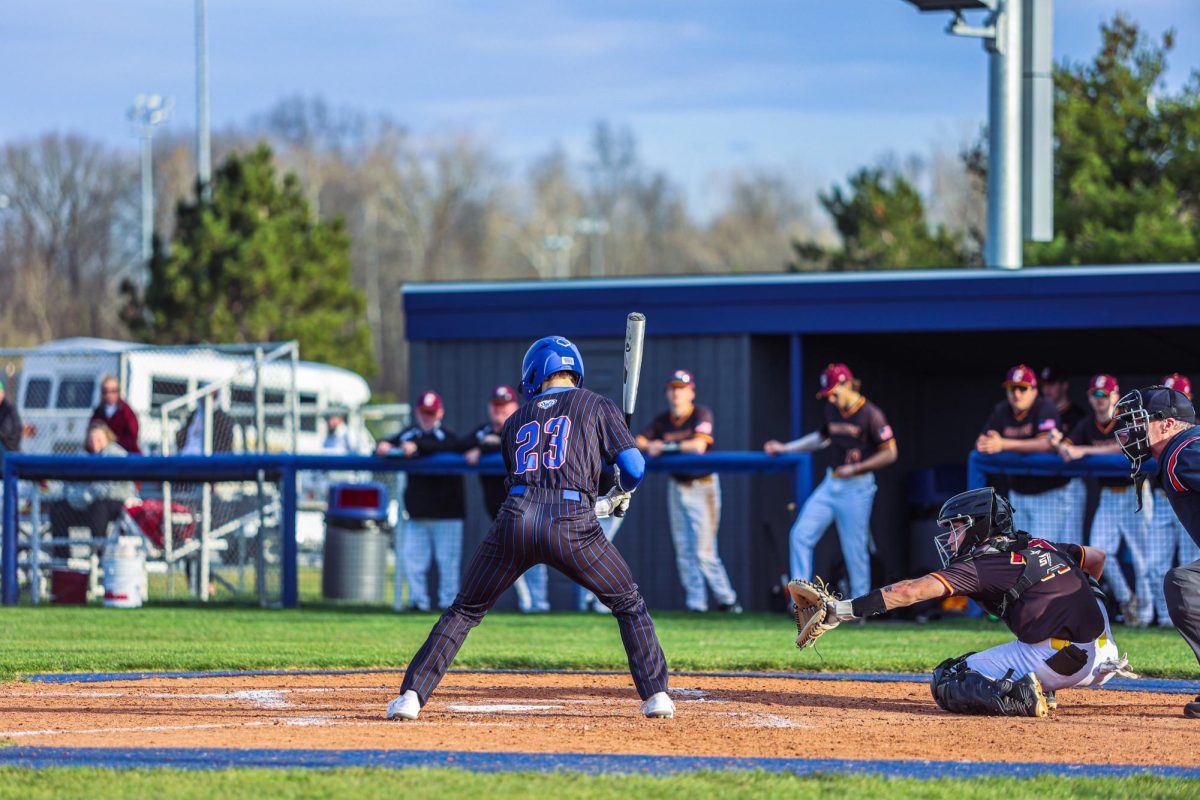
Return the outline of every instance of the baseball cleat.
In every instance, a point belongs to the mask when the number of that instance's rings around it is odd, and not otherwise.
[[[1030,716],[1039,717],[1045,717],[1048,715],[1049,707],[1047,696],[1044,691],[1041,683],[1035,673],[1032,672],[1027,675],[1031,680],[1033,690],[1035,697],[1035,701]]]
[[[1058,706],[1055,693],[1054,691],[1048,691],[1044,693],[1047,707],[1050,711],[1056,710]]]
[[[421,709],[419,697],[413,690],[408,690],[402,695],[389,702],[387,709],[387,719],[412,721],[417,719]]]
[[[643,714],[648,718],[673,718],[675,711],[675,705],[666,692],[659,692],[642,702],[640,707]]]
[[[1200,719],[1200,696],[1197,696],[1194,701],[1187,703],[1184,707],[1184,716],[1189,718]]]

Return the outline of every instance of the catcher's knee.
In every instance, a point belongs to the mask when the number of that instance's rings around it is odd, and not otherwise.
[[[939,707],[951,713],[1008,716],[1046,716],[1047,702],[1039,681],[1031,674],[1016,678],[1011,671],[1001,680],[992,680],[967,666],[967,657],[974,653],[967,653],[962,656],[944,660],[932,671],[931,692]]]

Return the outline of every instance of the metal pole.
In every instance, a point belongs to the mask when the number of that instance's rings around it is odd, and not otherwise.
[[[154,204],[153,195],[152,162],[152,129],[149,124],[142,127],[141,138],[141,172],[142,228],[142,256],[143,262],[149,262],[152,250]]]
[[[197,176],[200,192],[200,199],[206,202],[211,201],[211,151],[210,138],[207,39],[207,0],[195,0],[195,38],[197,113]]]
[[[259,526],[257,536],[257,551],[255,561],[255,583],[260,605],[266,607],[268,603],[266,583],[265,545],[267,532],[265,497],[265,473],[262,469],[256,471],[256,486],[259,517]],[[264,354],[262,347],[255,347],[255,420],[256,434],[255,451],[261,454],[266,452],[263,372]]]
[[[202,484],[201,515],[201,535],[199,561],[199,591],[202,602],[207,602],[209,598],[208,588],[210,577],[210,543],[212,500],[212,483],[206,480]],[[212,455],[213,428],[213,394],[208,394],[203,397],[204,431],[203,452],[206,457]]]
[[[298,604],[298,580],[297,576],[298,560],[296,534],[296,517],[298,504],[297,481],[298,476],[295,467],[287,467],[280,471],[283,484],[281,532],[282,536],[282,570],[281,605],[285,608],[296,608]]]
[[[174,573],[175,569],[173,547],[173,512],[172,485],[170,481],[164,481],[162,485],[163,509],[163,550],[167,571],[167,591],[169,599],[174,597]],[[168,431],[168,413],[165,407],[160,411],[160,455],[165,456],[169,454],[170,446],[170,439]]]
[[[299,419],[298,379],[299,354],[298,343],[293,342],[290,352],[290,404],[291,426],[291,447],[290,451],[294,456],[298,451]]]
[[[994,22],[995,36],[983,42],[990,55],[989,72],[989,128],[988,229],[984,260],[989,268],[1018,269],[1022,266],[1022,229],[1021,144],[1023,59],[1022,54],[1022,0],[997,0]]]

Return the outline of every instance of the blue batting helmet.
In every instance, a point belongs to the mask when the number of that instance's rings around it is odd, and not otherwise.
[[[549,336],[535,341],[528,350],[523,359],[520,389],[521,393],[527,400],[538,394],[541,385],[548,376],[558,372],[569,371],[578,375],[577,385],[582,386],[584,377],[584,366],[580,351],[572,342],[561,336]]]

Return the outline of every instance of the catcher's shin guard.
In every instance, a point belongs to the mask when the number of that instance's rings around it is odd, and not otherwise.
[[[994,681],[967,666],[966,661],[968,654],[945,660],[933,670],[931,685],[931,692],[939,707],[950,712],[964,714],[1043,717],[1048,714],[1048,705],[1039,680],[1031,673],[1014,680],[1012,669],[1002,679]]]

